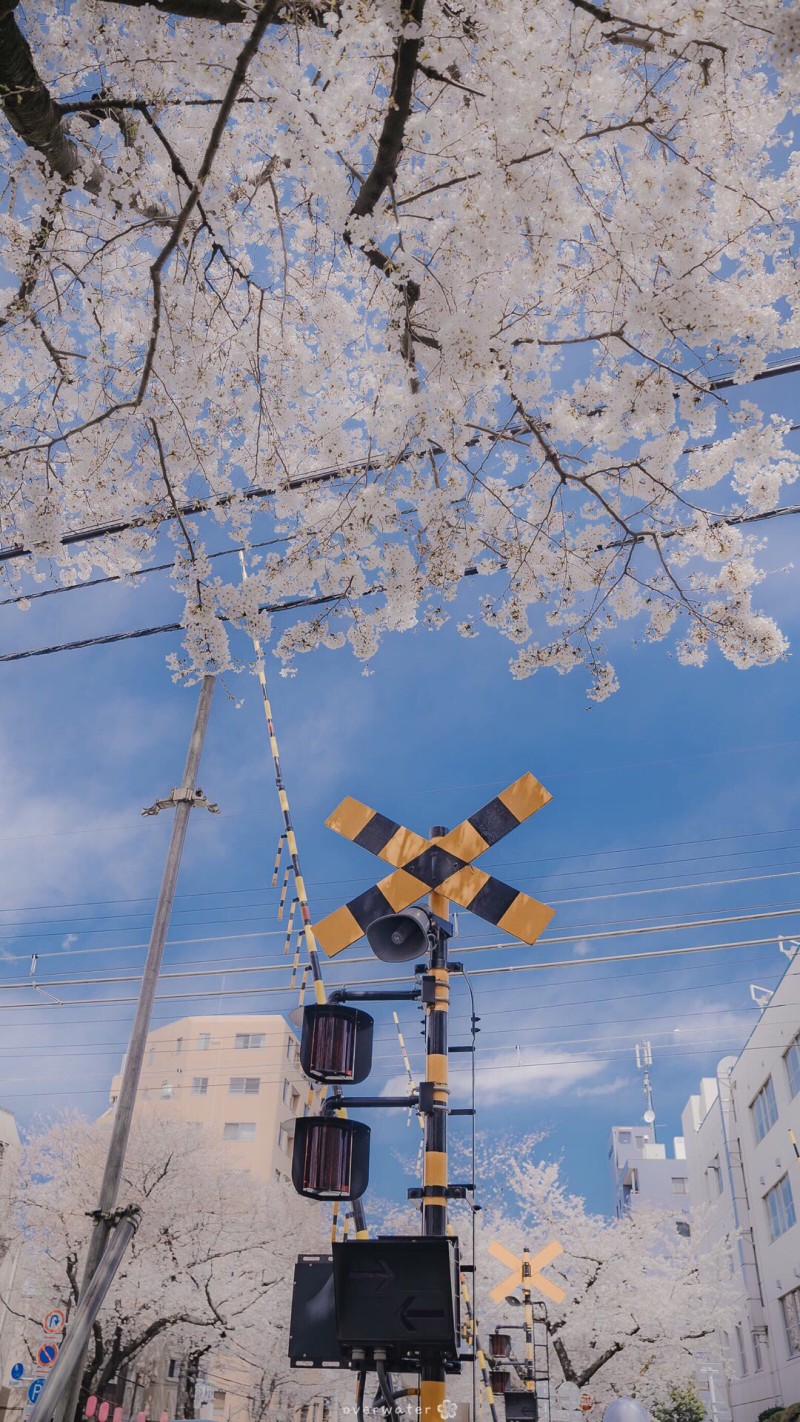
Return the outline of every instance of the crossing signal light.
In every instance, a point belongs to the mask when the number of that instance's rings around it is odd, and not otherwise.
[[[366,937],[375,956],[384,962],[397,963],[416,958],[427,951],[429,935],[431,930],[431,916],[425,909],[415,906],[398,913],[381,916],[371,922],[366,929]]]
[[[352,1200],[360,1198],[367,1189],[369,1177],[370,1128],[365,1124],[337,1117],[321,1116],[296,1120],[292,1160],[292,1183],[298,1195],[317,1200]]]
[[[307,1006],[303,1011],[300,1047],[300,1060],[303,1071],[310,1079],[326,1083],[359,1083],[367,1077],[371,1069],[374,1020],[370,1015],[360,1010],[336,1004]]]

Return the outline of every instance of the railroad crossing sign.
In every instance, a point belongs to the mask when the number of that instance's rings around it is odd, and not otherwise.
[[[527,943],[533,944],[553,917],[554,910],[475,867],[472,861],[529,818],[553,797],[529,771],[449,833],[436,839],[425,838],[354,799],[346,797],[326,821],[327,826],[392,865],[394,872],[314,926],[315,936],[328,957],[333,957],[357,941],[376,918],[401,911],[433,890]]]
[[[563,1252],[563,1247],[556,1241],[552,1241],[529,1260],[530,1274],[528,1278],[524,1277],[524,1261],[513,1254],[497,1241],[489,1245],[489,1253],[513,1271],[503,1282],[492,1289],[490,1295],[494,1303],[500,1303],[509,1293],[513,1293],[520,1286],[540,1292],[557,1304],[561,1304],[566,1296],[563,1290],[539,1272]]]

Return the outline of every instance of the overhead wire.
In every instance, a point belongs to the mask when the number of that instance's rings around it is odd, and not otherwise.
[[[204,913],[268,907],[273,903],[270,895],[271,885],[255,885],[194,892],[179,896],[192,902],[175,910],[175,916],[192,912]],[[610,875],[648,867],[663,867],[711,859],[775,853],[794,853],[800,850],[800,844],[765,847],[760,850],[721,851],[716,854],[684,859],[642,862],[630,865],[602,866],[552,872],[547,870],[544,875],[516,875],[526,881],[544,879],[548,886],[554,879],[602,876],[605,883]],[[0,921],[0,928],[54,928],[59,932],[78,923],[101,924],[106,921],[149,916],[147,908],[132,909],[117,913],[88,914],[76,915],[64,913],[48,919],[20,918],[17,922]],[[230,906],[225,904],[197,905],[195,899],[205,897],[251,896],[264,893],[267,898]],[[152,897],[79,902],[64,907],[114,906],[129,903],[152,904]],[[785,861],[777,861],[773,864],[760,865],[720,866],[719,872],[741,875],[749,868],[780,869],[785,867]],[[63,905],[53,903],[39,906],[0,908],[0,913],[30,913],[58,909]],[[612,881],[608,887],[623,889],[630,885],[658,883],[662,875],[641,879]],[[362,882],[363,878],[349,877],[317,881],[318,887],[337,885],[341,888]],[[538,860],[523,859],[512,861],[501,860],[492,862],[493,870],[536,864]],[[278,917],[281,917],[287,881],[285,877],[278,905]],[[712,886],[727,885],[733,881],[725,879],[712,881]],[[322,900],[327,903],[333,895],[323,893]],[[700,874],[708,871],[699,869],[693,872]],[[583,886],[569,884],[566,889]],[[676,891],[684,885],[673,885]],[[687,887],[703,887],[707,885],[690,885]]]
[[[776,939],[770,937],[639,952],[631,954],[602,955],[592,959],[593,963],[626,962],[655,958],[727,951],[774,944]],[[508,964],[470,969],[472,977],[545,971],[549,968],[584,964],[589,960],[578,958],[543,962]],[[226,996],[261,996],[292,993],[292,989],[286,986],[225,988]],[[220,988],[207,991],[195,991],[156,996],[162,1002],[181,1002],[219,998]],[[405,976],[385,976],[353,979],[348,977],[348,986],[373,986],[377,983],[406,982]],[[53,1005],[103,1005],[107,1003],[117,1004],[137,1000],[133,998],[112,998],[97,997],[85,999],[69,999],[67,1003]],[[43,980],[42,986],[79,986],[85,988],[89,985],[84,978],[71,981],[63,980]],[[41,1002],[9,1004],[0,1003],[0,1011],[24,1010],[30,1006],[42,1006]],[[30,987],[30,982],[20,984],[2,985],[4,990],[20,991]],[[135,977],[105,978],[103,983],[135,981]],[[101,980],[94,980],[93,986]]]

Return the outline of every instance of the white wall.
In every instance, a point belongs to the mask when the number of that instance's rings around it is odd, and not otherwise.
[[[727,1242],[741,1300],[739,1330],[728,1339],[732,1377],[716,1377],[717,1414],[737,1422],[754,1422],[761,1410],[800,1401],[800,1330],[792,1353],[780,1301],[795,1289],[800,1320],[800,1222],[792,1223],[773,1241],[765,1196],[784,1177],[792,1197],[796,1220],[800,1219],[800,1166],[789,1131],[800,1137],[800,1091],[791,1088],[800,1086],[800,1076],[791,1084],[785,1055],[800,1032],[800,955],[792,961],[739,1056],[724,1058],[714,1078],[705,1078],[687,1104],[682,1119],[692,1203],[695,1244],[701,1257],[704,1247]],[[765,1120],[775,1117],[760,1141],[752,1103],[769,1079],[772,1083]]]

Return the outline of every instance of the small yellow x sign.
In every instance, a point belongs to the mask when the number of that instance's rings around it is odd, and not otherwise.
[[[529,1260],[530,1275],[527,1279],[523,1278],[524,1261],[513,1254],[497,1241],[489,1245],[489,1253],[513,1271],[503,1282],[491,1290],[490,1296],[495,1303],[499,1303],[508,1295],[522,1285],[535,1289],[543,1294],[557,1304],[562,1303],[566,1295],[563,1290],[539,1272],[563,1252],[562,1246],[557,1241],[552,1241]]]

